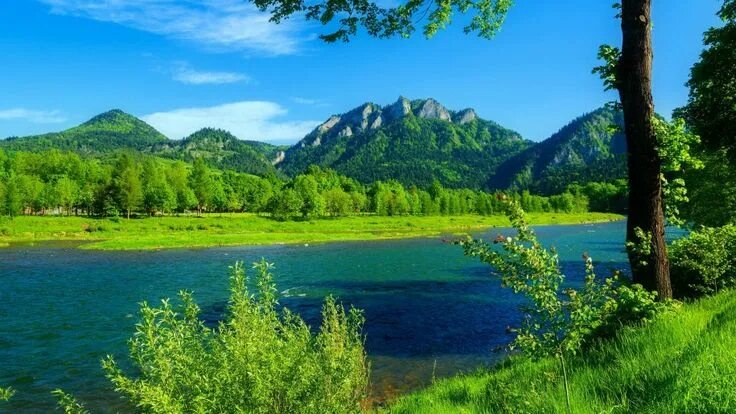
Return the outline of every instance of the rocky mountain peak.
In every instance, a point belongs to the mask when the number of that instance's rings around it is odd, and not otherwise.
[[[448,110],[442,105],[438,102],[432,98],[430,98],[425,100],[420,103],[416,112],[416,115],[421,118],[430,119],[438,119],[452,122],[451,121],[451,116]]]
[[[411,113],[411,103],[406,97],[400,96],[396,102],[383,108],[383,112],[386,122],[390,122],[394,120],[402,118],[410,113]]]

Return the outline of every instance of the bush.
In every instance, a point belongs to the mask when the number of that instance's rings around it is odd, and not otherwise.
[[[226,318],[215,328],[207,327],[199,318],[199,309],[190,293],[180,292],[181,305],[175,306],[165,299],[157,309],[144,303],[140,309],[141,318],[130,344],[130,355],[137,372],[133,377],[125,373],[109,355],[103,362],[103,368],[117,391],[133,403],[141,413],[358,413],[365,396],[368,382],[368,370],[361,331],[363,320],[362,314],[354,308],[347,312],[330,297],[325,300],[322,311],[322,327],[313,335],[308,325],[298,316],[285,310],[277,311],[276,288],[270,272],[272,266],[263,260],[253,266],[257,271],[256,294],[250,294],[244,270],[240,262],[231,268],[231,293]],[[68,399],[59,401],[64,408],[72,400]]]
[[[692,232],[689,236],[673,242],[670,251],[672,285],[676,295],[682,297],[693,297],[717,292],[725,288],[736,286],[736,226],[728,225],[723,227],[713,228],[704,227],[699,230]]]

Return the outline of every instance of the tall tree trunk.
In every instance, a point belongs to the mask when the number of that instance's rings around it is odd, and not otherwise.
[[[629,250],[629,259],[632,269],[633,281],[659,293],[660,300],[672,297],[667,249],[664,238],[664,221],[662,200],[661,163],[656,147],[656,138],[653,127],[654,106],[651,89],[652,67],[651,14],[651,0],[622,0],[622,31],[623,37],[621,59],[618,66],[617,77],[620,98],[623,106],[625,130],[628,150],[629,210],[627,229],[627,241],[641,244],[635,229],[639,228],[652,236],[648,254],[642,256],[633,251]]]

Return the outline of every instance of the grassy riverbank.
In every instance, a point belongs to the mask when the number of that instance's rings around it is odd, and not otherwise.
[[[98,219],[82,217],[33,216],[21,216],[0,221],[0,248],[4,243],[52,240],[75,240],[90,241],[80,246],[87,249],[120,250],[201,247],[229,245],[257,245],[291,243],[301,243],[439,236],[445,234],[456,234],[492,227],[509,226],[506,216],[479,216],[475,215],[423,217],[417,216],[384,217],[380,216],[356,216],[328,219],[279,222],[266,217],[250,214],[214,214],[203,217],[190,216],[131,219]],[[538,225],[604,222],[624,219],[620,215],[604,213],[565,214],[561,213],[538,213],[529,215],[531,222]]]
[[[664,315],[652,324],[642,328],[624,330],[615,340],[604,343],[569,362],[572,413],[736,413],[736,292],[725,292],[716,296],[686,305],[674,313]],[[496,369],[439,381],[428,389],[401,398],[384,412],[400,414],[429,413],[562,413],[566,412],[565,395],[557,361],[553,360],[531,361],[523,357],[514,357]]]

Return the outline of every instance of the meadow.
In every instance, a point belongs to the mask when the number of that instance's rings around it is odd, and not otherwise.
[[[446,216],[385,216],[365,215],[297,221],[278,221],[264,215],[244,213],[224,213],[199,216],[190,215],[137,218],[102,218],[51,216],[18,216],[11,219],[5,218],[0,221],[0,246],[12,243],[48,241],[52,240],[81,241],[80,249],[117,250],[183,248],[237,245],[260,245],[405,238],[463,234],[492,227],[504,227],[509,225],[508,217],[501,215],[488,216],[472,215]],[[533,225],[577,224],[614,221],[624,219],[621,215],[609,213],[530,213],[529,218]]]

